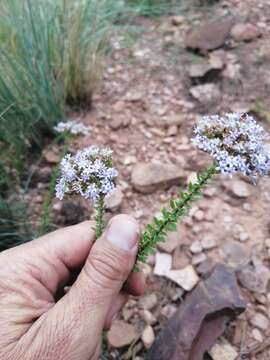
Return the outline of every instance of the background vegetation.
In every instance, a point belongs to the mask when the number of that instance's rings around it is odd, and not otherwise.
[[[106,57],[111,48],[110,41],[115,33],[128,29],[132,19],[138,15],[159,15],[169,10],[170,1],[155,0],[9,0],[2,0],[0,6],[1,10],[0,25],[0,183],[0,243],[5,242],[7,247],[22,241],[32,233],[30,225],[25,217],[25,208],[18,195],[26,166],[29,166],[29,152],[38,158],[39,149],[52,137],[54,125],[67,117],[70,107],[79,106],[91,106],[93,92],[102,76]],[[47,217],[43,222],[48,226],[48,211],[44,211]],[[49,209],[50,204],[46,204],[45,209]]]

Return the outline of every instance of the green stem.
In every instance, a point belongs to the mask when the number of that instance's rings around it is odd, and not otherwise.
[[[177,227],[177,221],[185,215],[187,215],[192,203],[200,197],[203,189],[204,189],[217,172],[217,164],[215,163],[206,170],[206,171],[198,175],[197,183],[189,183],[187,191],[180,194],[180,198],[171,201],[169,209],[162,209],[162,219],[154,219],[153,223],[148,225],[141,237],[138,255],[138,262],[146,262],[147,256],[152,253],[153,253],[158,242],[162,242],[166,241],[166,236],[169,231],[175,231]]]
[[[97,202],[95,206],[96,214],[95,218],[96,224],[95,230],[97,239],[101,236],[104,230],[105,226],[104,216],[105,210],[105,205],[104,196],[101,196]]]

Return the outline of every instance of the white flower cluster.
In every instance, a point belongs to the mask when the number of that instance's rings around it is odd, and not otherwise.
[[[112,192],[115,187],[115,180],[118,174],[116,170],[112,166],[112,152],[109,148],[101,149],[95,146],[92,146],[79,151],[73,156],[70,154],[65,155],[60,164],[61,175],[56,185],[56,197],[62,200],[65,195],[80,195],[86,199],[90,199],[94,202],[98,201],[100,197],[104,197]]]
[[[237,113],[229,113],[222,117],[218,115],[209,116],[205,116],[201,118],[194,131],[195,135],[193,142],[198,148],[210,154],[218,162],[218,169],[221,173],[230,175],[235,173],[240,172],[248,176],[254,181],[260,176],[265,176],[269,174],[270,170],[270,153],[264,143],[268,139],[268,135],[262,127],[257,123],[253,117],[247,114]]]
[[[85,126],[83,123],[75,121],[76,120],[69,120],[71,121],[63,122],[59,122],[54,128],[55,131],[59,133],[69,132],[73,135],[88,135],[90,132],[90,128],[89,126]]]

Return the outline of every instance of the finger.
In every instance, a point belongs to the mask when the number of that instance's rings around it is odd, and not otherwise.
[[[107,315],[105,321],[104,329],[108,330],[111,326],[112,322],[116,317],[120,311],[124,306],[128,300],[128,295],[122,292],[121,293],[117,295],[115,299],[114,299]]]
[[[49,292],[54,295],[58,287],[67,281],[70,274],[70,269],[83,266],[95,239],[95,234],[93,229],[93,223],[88,220],[83,223],[58,230],[28,243],[19,246],[3,252],[0,255],[2,264],[6,263],[8,267],[13,263],[12,259],[16,259],[15,271],[12,271],[14,277],[17,275],[21,277],[23,273],[28,273],[36,283],[39,283]]]
[[[97,240],[93,246],[82,270],[76,281],[67,294],[48,312],[46,321],[55,324],[61,321],[61,327],[58,328],[58,338],[65,337],[67,333],[73,339],[70,351],[72,351],[76,348],[80,355],[78,358],[83,358],[88,356],[90,350],[89,333],[92,339],[98,339],[101,335],[108,314],[113,301],[120,292],[132,269],[136,260],[138,246],[139,232],[139,227],[136,221],[132,218],[126,215],[118,215],[111,220],[108,227],[102,237]]]
[[[139,296],[143,295],[145,287],[145,277],[143,273],[141,272],[132,272],[124,285],[123,290],[130,294],[131,295],[135,296]]]

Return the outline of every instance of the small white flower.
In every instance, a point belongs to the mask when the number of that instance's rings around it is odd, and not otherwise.
[[[62,160],[60,164],[61,176],[56,185],[56,196],[62,200],[65,195],[80,195],[95,202],[101,197],[103,197],[111,193],[115,187],[115,180],[118,174],[116,170],[112,166],[112,160],[111,156],[112,152],[110,149],[101,149],[93,146],[77,152],[74,156],[67,154]]]
[[[249,176],[252,180],[256,180],[258,176],[265,176],[269,174],[270,170],[270,153],[265,146],[265,142],[269,137],[263,128],[257,123],[253,117],[247,114],[237,113],[229,113],[222,117],[217,115],[209,116],[205,116],[201,118],[194,130],[195,135],[193,142],[198,148],[210,154],[218,162],[218,170],[222,173],[229,175],[239,172]]]
[[[55,131],[59,133],[69,132],[73,135],[88,135],[90,132],[90,128],[89,126],[85,126],[83,123],[74,121],[75,120],[69,120],[71,121],[63,122],[59,122],[54,128]]]

